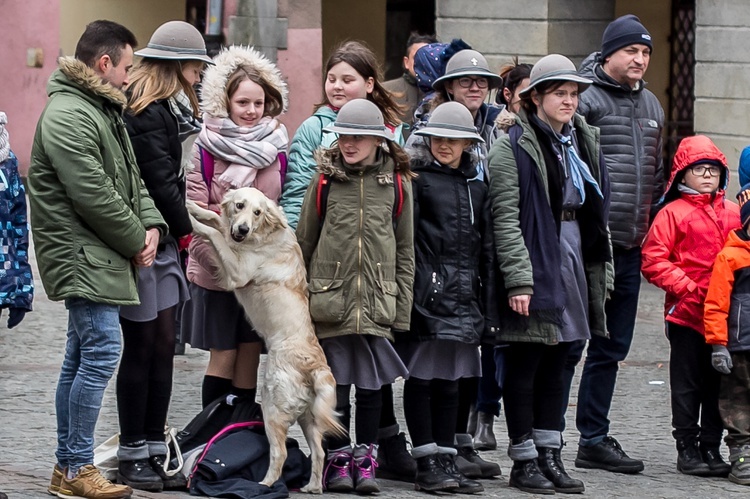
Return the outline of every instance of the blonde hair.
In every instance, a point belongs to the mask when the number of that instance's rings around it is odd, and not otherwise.
[[[194,89],[185,78],[182,73],[182,66],[180,61],[149,58],[143,58],[133,69],[128,88],[128,110],[135,115],[140,114],[147,106],[156,101],[170,98],[177,94],[180,90],[184,91],[188,98],[195,116],[200,116],[198,99]],[[203,64],[197,61],[187,61],[186,64]]]

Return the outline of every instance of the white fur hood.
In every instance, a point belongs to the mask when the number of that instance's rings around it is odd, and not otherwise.
[[[253,67],[273,86],[278,89],[282,96],[283,102],[283,112],[288,109],[288,88],[278,67],[265,56],[252,47],[236,46],[224,48],[214,59],[214,65],[209,67],[205,70],[202,84],[201,105],[203,112],[210,116],[218,118],[228,118],[228,111],[226,106],[225,89],[228,79],[239,66],[246,65]]]

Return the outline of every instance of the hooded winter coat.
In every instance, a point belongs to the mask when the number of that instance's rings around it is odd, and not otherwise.
[[[147,229],[156,228],[166,235],[167,227],[143,184],[122,117],[126,97],[120,91],[102,81],[100,76],[82,62],[72,58],[61,58],[57,69],[50,78],[47,88],[49,100],[38,122],[32,148],[28,182],[34,243],[41,278],[48,296],[53,300],[80,297],[96,302],[117,305],[138,305],[139,301],[136,282],[137,270],[131,260],[143,248]]]
[[[436,162],[426,145],[412,151],[411,169],[419,176],[413,180],[415,265],[414,298],[410,332],[420,340],[442,339],[478,345],[485,332],[492,343],[498,324],[496,286],[496,264],[490,202],[487,184],[477,179],[477,158],[465,152],[458,167],[454,169]]]
[[[223,118],[228,119],[229,113],[226,102],[226,88],[228,80],[238,67],[242,65],[254,68],[281,94],[283,111],[288,107],[288,89],[278,68],[270,61],[255,50],[239,46],[233,46],[221,52],[214,60],[214,64],[204,75],[201,94],[201,107],[206,117]],[[213,174],[209,185],[205,182],[200,148],[196,145],[193,149],[192,168],[187,174],[187,199],[204,204],[211,210],[219,212],[222,199],[228,190],[219,179],[229,166],[229,162],[213,155]],[[199,238],[193,238],[190,243],[189,250],[190,257],[187,268],[187,277],[189,281],[209,290],[222,291],[215,277],[218,270],[213,262],[214,252],[207,243]],[[278,158],[272,165],[258,171],[253,185],[271,199],[277,201],[281,189],[280,162]],[[206,146],[209,153],[211,149]]]
[[[365,334],[394,339],[392,330],[409,331],[414,276],[413,205],[411,181],[408,175],[400,175],[403,189],[403,204],[400,216],[393,221],[394,187],[394,162],[384,151],[379,151],[375,163],[357,171],[345,165],[334,149],[317,153],[319,166],[306,193],[296,233],[308,272],[311,314],[318,337],[322,339],[351,334]],[[321,224],[317,204],[319,177],[325,174],[331,178],[325,217]]]
[[[662,196],[665,181],[662,156],[663,142],[664,112],[656,96],[645,88],[645,82],[641,81],[635,89],[615,81],[605,73],[598,61],[599,53],[594,53],[584,60],[580,69],[581,76],[591,79],[594,83],[586,91],[580,94],[577,112],[586,118],[587,123],[600,129],[602,150],[608,167],[611,186],[611,203],[609,221],[612,243],[615,248],[628,249],[640,246],[648,230],[652,209]]]
[[[736,204],[725,199],[725,190],[728,183],[729,171],[725,157],[709,138],[704,136],[686,137],[680,144],[674,158],[671,178],[665,192],[666,205],[657,214],[643,244],[642,253],[642,273],[645,278],[665,291],[665,319],[669,322],[694,329],[700,333],[704,331],[703,311],[705,298],[715,259],[723,247],[729,233],[740,226],[739,209]],[[690,166],[709,160],[723,165],[718,191],[706,194],[680,192],[678,187]]]

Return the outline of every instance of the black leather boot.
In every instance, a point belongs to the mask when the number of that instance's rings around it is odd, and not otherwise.
[[[470,494],[479,493],[484,491],[483,485],[479,482],[466,477],[458,468],[454,456],[450,454],[439,454],[439,460],[446,473],[458,482],[458,488],[452,490],[452,492]]]
[[[427,456],[421,457],[416,459],[417,469],[415,483],[415,490],[422,490],[431,492],[446,491],[455,491],[459,486],[458,481],[446,473],[439,461],[438,454],[432,454]]]
[[[152,468],[148,459],[139,459],[137,460],[120,460],[119,463],[117,478],[119,483],[129,486],[134,489],[157,492],[162,492],[164,485],[162,479]]]
[[[555,494],[555,485],[543,475],[540,470],[536,459],[521,461],[514,461],[510,473],[509,486],[513,487],[525,492],[548,495]]]
[[[548,448],[538,448],[539,456],[537,460],[540,470],[546,478],[554,484],[555,491],[561,493],[580,493],[584,492],[585,488],[583,481],[570,477],[564,468],[561,458],[561,453],[560,449]]]
[[[166,455],[156,455],[149,457],[149,462],[153,470],[159,475],[163,482],[165,490],[183,490],[187,489],[187,478],[181,471],[176,473],[171,476],[166,473],[164,466]]]
[[[678,456],[677,461],[677,470],[684,474],[698,476],[711,476],[711,471],[709,465],[704,462],[699,449],[698,442],[694,439],[679,439],[677,443]]]
[[[731,470],[731,466],[723,460],[718,445],[709,447],[702,445],[700,447],[701,456],[704,462],[709,466],[710,472],[710,476],[727,477]]]
[[[402,432],[389,438],[378,439],[379,446],[377,459],[378,465],[376,476],[380,478],[412,482],[417,472],[417,466],[414,459],[407,450],[405,434]]]

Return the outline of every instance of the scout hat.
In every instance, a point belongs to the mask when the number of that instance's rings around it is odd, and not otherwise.
[[[464,105],[454,101],[450,101],[439,105],[431,114],[427,125],[414,132],[416,135],[440,137],[454,139],[468,139],[480,142],[484,142],[483,138],[477,133],[471,113]]]
[[[174,60],[197,60],[212,64],[212,60],[207,54],[204,39],[200,32],[192,25],[183,21],[170,21],[160,25],[152,35],[146,48],[136,51],[135,55],[147,58]]]
[[[342,106],[339,111],[334,123],[330,124],[323,129],[324,132],[335,133],[346,135],[364,135],[380,137],[389,140],[394,140],[393,133],[385,126],[383,115],[379,108],[372,102],[366,99],[353,99]]]

